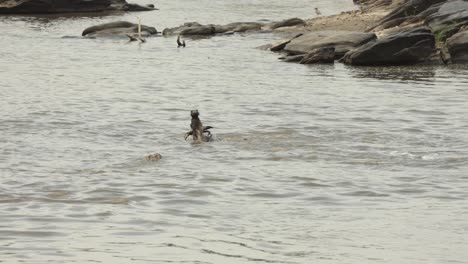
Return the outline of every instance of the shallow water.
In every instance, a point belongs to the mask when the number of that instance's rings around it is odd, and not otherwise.
[[[88,26],[115,20],[136,20],[135,15],[141,15],[143,23],[162,28],[190,21],[205,23],[224,23],[312,16],[313,7],[318,6],[326,15],[354,8],[351,1],[214,1],[185,1],[181,3],[166,0],[155,3],[162,10],[148,13],[63,18],[11,16],[0,17],[0,77],[1,81],[0,152],[0,262],[11,263],[295,263],[466,263],[468,243],[468,192],[468,114],[468,67],[348,67],[341,64],[306,66],[279,62],[276,55],[254,48],[280,38],[271,34],[243,34],[187,41],[188,48],[177,49],[174,38],[152,38],[142,45],[115,39],[92,40],[76,38]],[[215,142],[203,144],[191,144],[182,139],[190,123],[189,110],[199,108],[204,124],[214,126]],[[146,162],[142,157],[155,151],[163,155],[161,162]]]

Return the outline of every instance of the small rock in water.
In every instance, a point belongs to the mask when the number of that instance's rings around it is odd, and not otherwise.
[[[157,153],[152,154],[148,155],[145,158],[146,161],[158,161],[162,158],[161,154]]]

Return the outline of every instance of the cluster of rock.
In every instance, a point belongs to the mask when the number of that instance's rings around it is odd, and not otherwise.
[[[107,23],[86,28],[82,33],[82,36],[89,38],[104,37],[137,37],[137,35],[141,35],[141,37],[147,37],[152,35],[156,35],[158,32],[156,28],[144,25],[140,25],[125,21],[118,21],[116,22]],[[141,31],[139,33],[139,27]]]
[[[136,4],[127,3],[126,0],[39,0],[0,0],[0,14],[38,14],[61,13],[90,12],[119,11],[145,11],[156,10],[156,8],[151,4],[144,6]]]
[[[173,28],[167,28],[162,31],[164,32],[158,32],[156,28],[144,25],[140,26],[142,36],[145,37],[161,33],[165,36],[212,36],[218,34],[231,34],[239,32],[248,32],[269,31],[280,28],[302,25],[306,22],[297,18],[293,18],[281,21],[269,23],[251,22],[242,22],[232,23],[225,25],[203,25],[196,22],[192,22],[186,23],[181,26]],[[118,37],[135,36],[138,32],[139,28],[137,24],[124,21],[118,21],[89,27],[82,32],[82,36],[90,38],[103,37]]]
[[[330,31],[317,31],[305,33],[300,36],[295,36],[270,47],[270,51],[281,52],[287,54],[280,58],[287,62],[314,63],[334,62],[328,58],[334,49],[334,59],[350,65],[399,65],[418,64],[464,63],[468,62],[468,1],[458,0],[410,0],[404,2],[364,32]],[[388,3],[382,0],[366,1],[366,4],[383,5]]]
[[[209,36],[219,34],[231,34],[239,32],[256,31],[269,31],[280,28],[296,26],[305,24],[304,20],[297,18],[293,18],[275,22],[270,23],[252,22],[240,22],[232,23],[225,25],[213,25],[215,24],[204,25],[194,22],[185,23],[178,27],[171,28],[167,28],[163,30],[162,34],[166,36],[180,35],[187,36]]]

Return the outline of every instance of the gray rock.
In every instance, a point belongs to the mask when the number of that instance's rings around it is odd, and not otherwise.
[[[111,8],[112,0],[90,0],[92,1],[84,0],[44,0],[40,1],[34,0],[11,0],[7,1],[3,0],[4,1],[0,1],[0,13],[16,14],[27,13],[31,14],[54,13],[77,12],[98,12],[108,10]]]
[[[142,6],[128,3],[124,0],[40,0],[42,1],[34,0],[0,0],[0,14],[36,14],[59,13],[84,12],[122,11],[140,11],[155,10],[154,5],[152,9],[150,6]]]
[[[347,52],[368,42],[376,39],[376,35],[373,33],[368,33],[344,31],[316,31],[314,32],[307,33],[291,41],[291,42],[283,49],[291,54],[300,54],[309,53],[317,48],[326,47],[335,47],[335,58],[337,59],[342,57]]]
[[[133,34],[138,32],[138,25],[136,24],[124,21],[119,21],[115,22],[107,23],[90,27],[86,29],[82,32],[82,36],[90,37],[107,36],[124,36],[128,34],[132,35]],[[153,35],[158,33],[156,29],[153,27],[142,25],[141,26],[142,35],[145,36]]]
[[[202,25],[196,22],[189,22],[185,23],[181,26],[173,28],[167,28],[163,30],[162,34],[166,36],[175,35],[211,35],[216,33],[215,28],[215,26],[211,25]]]
[[[125,11],[146,11],[159,10],[153,6],[155,5],[150,4],[146,5],[142,5],[129,3],[130,4],[126,4],[121,7],[120,10]]]
[[[448,50],[450,54],[451,60],[454,63],[468,63],[468,31],[463,31],[458,33],[447,39],[446,43]]]
[[[409,30],[400,32],[368,43],[354,50],[347,52],[343,59],[344,63],[354,65],[400,65],[415,64],[423,61],[431,55],[435,49],[435,40],[433,35],[429,29],[425,27],[419,27]]]
[[[335,48],[333,47],[323,47],[314,50],[306,55],[305,56],[299,63],[302,64],[307,64],[326,63],[332,63],[334,62],[335,54]]]
[[[256,22],[242,22],[232,23],[225,25],[203,25],[196,22],[191,22],[183,24],[182,26],[172,28],[167,28],[163,30],[163,35],[167,36],[174,35],[203,35],[226,34],[231,34],[235,32],[242,32],[251,31],[255,30],[256,31],[261,29],[264,24]]]
[[[305,25],[305,21],[301,19],[297,18],[291,18],[289,19],[284,20],[277,22],[273,22],[267,25],[268,28],[273,30],[276,29],[283,27],[288,27],[300,25]]]
[[[242,32],[251,31],[255,30],[256,31],[261,29],[264,24],[263,23],[253,22],[235,22],[237,23],[232,23],[225,25],[215,25],[217,35],[218,33],[237,32]]]
[[[439,41],[443,41],[454,34],[458,32],[460,28],[468,24],[468,1],[456,0],[451,0],[444,3],[439,7],[438,11],[432,14],[425,19],[425,24],[430,27],[436,36]]]
[[[407,17],[409,19],[413,19],[413,17],[417,16],[423,12],[424,12],[430,7],[443,2],[447,0],[410,0],[400,5],[380,20],[374,25],[367,29],[366,31],[371,31],[375,29],[380,26],[382,26],[386,23],[390,21],[400,21],[396,19]]]
[[[304,54],[300,54],[302,55],[295,55],[278,58],[281,59],[285,62],[300,62],[306,55]]]
[[[294,39],[295,39],[303,35],[303,33],[300,33],[295,36],[291,38],[283,40],[280,41],[276,43],[271,45],[270,50],[276,52],[283,50],[286,46],[288,44]]]

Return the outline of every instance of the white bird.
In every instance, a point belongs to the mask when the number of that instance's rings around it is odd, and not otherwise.
[[[317,7],[315,7],[315,12],[318,17],[319,15],[320,17],[321,13]]]

